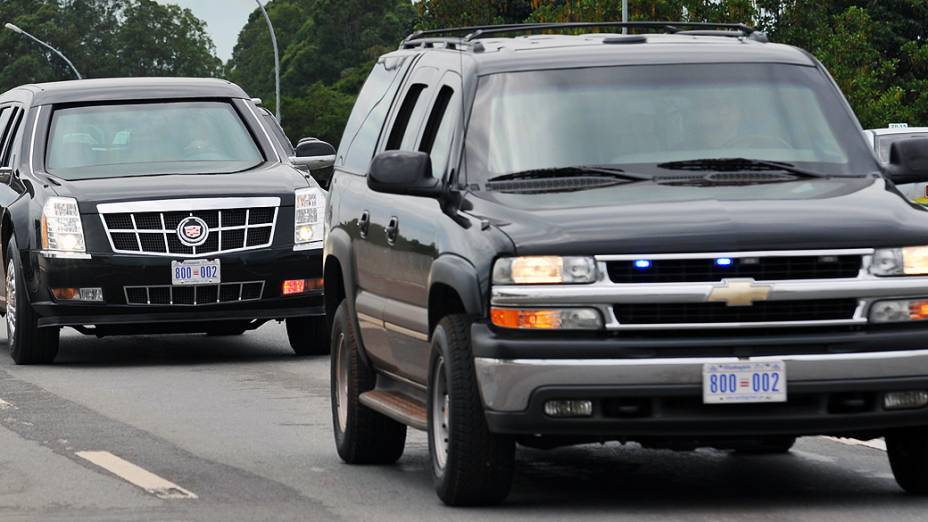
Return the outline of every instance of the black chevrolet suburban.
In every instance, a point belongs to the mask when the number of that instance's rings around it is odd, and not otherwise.
[[[236,85],[215,79],[145,79],[78,80],[18,87],[0,96],[0,235],[4,273],[0,289],[12,358],[19,364],[52,362],[58,351],[59,330],[65,326],[96,336],[144,333],[203,332],[224,335],[240,334],[271,320],[285,320],[292,349],[299,354],[326,353],[329,347],[322,294],[323,211],[327,195],[309,175],[294,166],[313,162],[313,158],[288,158],[289,144],[268,129],[253,101]]]
[[[895,184],[928,179],[928,141],[896,142],[887,165],[880,164],[863,138],[858,121],[826,69],[806,51],[772,42],[747,26],[625,23],[640,34],[620,34],[623,24],[523,25],[416,33],[379,60],[361,92],[338,150],[328,206],[324,258],[325,306],[331,317],[333,419],[338,453],[348,463],[394,463],[403,453],[407,426],[427,431],[435,486],[442,501],[454,505],[499,502],[510,490],[516,444],[539,448],[602,441],[636,441],[647,447],[686,449],[712,447],[743,452],[786,453],[799,435],[885,438],[897,483],[912,494],[928,494],[928,211],[901,196]]]

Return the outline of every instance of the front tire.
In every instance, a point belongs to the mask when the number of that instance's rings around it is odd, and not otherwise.
[[[887,452],[894,477],[898,484],[909,494],[921,496],[928,495],[928,428],[906,428],[889,433],[886,437]]]
[[[428,394],[428,437],[434,486],[440,499],[447,505],[456,506],[490,505],[500,503],[509,495],[514,471],[515,442],[512,438],[491,433],[488,428],[481,399],[478,391],[469,335],[471,321],[464,315],[452,315],[441,320],[433,333]]]
[[[326,355],[330,353],[330,340],[325,316],[310,316],[308,317],[296,317],[286,319],[286,328],[289,342],[292,349],[296,355],[304,356],[321,355]]]
[[[14,362],[18,365],[49,364],[53,362],[58,353],[60,329],[56,327],[38,328],[38,319],[29,302],[18,249],[15,240],[11,240],[7,248],[6,287],[6,321],[9,351]]]
[[[338,454],[343,461],[349,464],[393,464],[402,456],[405,446],[407,427],[361,404],[359,397],[362,393],[372,390],[375,385],[375,373],[362,359],[357,338],[346,302],[342,301],[333,318],[331,348],[331,400],[335,441]]]

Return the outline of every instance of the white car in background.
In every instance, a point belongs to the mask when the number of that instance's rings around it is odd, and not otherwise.
[[[884,164],[889,162],[890,148],[893,143],[910,138],[923,138],[928,139],[928,127],[912,127],[900,126],[896,127],[865,130],[864,134],[878,158]],[[898,185],[899,190],[913,201],[923,204],[928,206],[928,183],[914,183],[916,184]]]

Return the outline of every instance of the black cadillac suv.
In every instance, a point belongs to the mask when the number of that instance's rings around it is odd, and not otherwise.
[[[252,100],[237,86],[219,79],[145,79],[88,80],[21,86],[0,95],[0,235],[5,276],[0,287],[12,358],[19,364],[52,362],[57,354],[60,328],[71,327],[91,335],[199,332],[227,335],[239,334],[271,320],[285,320],[291,346],[297,354],[325,353],[328,349],[321,280],[322,214],[327,195],[309,174],[294,167],[314,158],[288,158],[288,147],[270,131]]]
[[[539,448],[602,441],[637,441],[646,446],[685,449],[705,446],[761,453],[787,453],[798,435],[833,435],[868,439],[885,436],[895,479],[908,492],[928,495],[928,210],[905,199],[895,184],[928,179],[928,140],[899,141],[883,166],[863,139],[858,120],[822,64],[803,50],[773,43],[749,27],[634,22],[623,26],[644,34],[621,34],[622,24],[572,24],[474,28],[416,33],[377,62],[355,105],[340,146],[332,179],[325,244],[325,302],[332,319],[332,405],[337,451],[348,463],[393,463],[403,454],[407,426],[427,431],[434,483],[441,500],[454,505],[499,502],[509,492],[517,445]]]

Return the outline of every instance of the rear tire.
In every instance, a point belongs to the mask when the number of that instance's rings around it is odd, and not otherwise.
[[[13,361],[18,365],[49,364],[53,362],[58,353],[60,328],[54,327],[38,328],[38,318],[31,306],[23,277],[22,265],[15,239],[11,239],[7,247],[6,285],[7,283],[6,321],[9,350]]]
[[[308,317],[298,317],[286,319],[286,328],[289,342],[292,349],[296,355],[304,356],[321,355],[326,355],[330,353],[330,340],[325,316],[310,316]]]
[[[472,321],[464,315],[452,315],[441,320],[433,333],[428,392],[428,437],[434,486],[439,497],[445,504],[453,506],[470,506],[499,504],[509,495],[514,471],[515,443],[513,438],[494,434],[489,431],[482,402],[479,395],[470,344],[469,332]]]
[[[393,464],[403,455],[408,427],[362,405],[358,396],[373,389],[376,381],[374,372],[361,357],[356,334],[346,302],[342,301],[335,314],[332,323],[331,360],[331,400],[335,441],[338,454],[343,461],[349,464]]]
[[[905,428],[887,434],[886,441],[888,456],[895,480],[908,494],[922,496],[928,495],[928,428]]]

